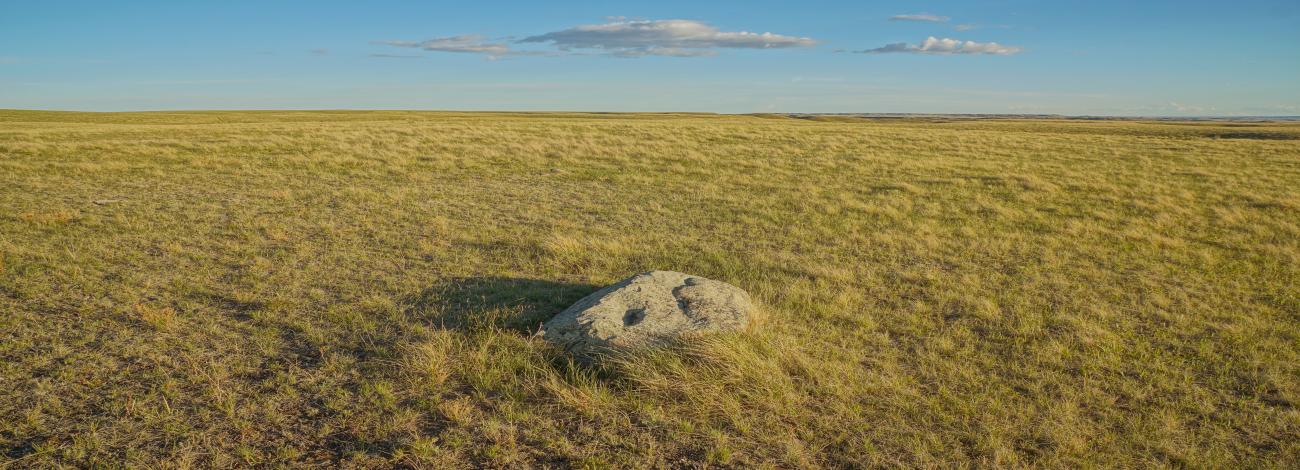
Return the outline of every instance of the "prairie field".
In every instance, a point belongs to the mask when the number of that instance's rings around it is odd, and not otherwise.
[[[794,118],[772,115],[371,112],[208,112],[86,113],[0,111],[0,468],[102,467],[601,468],[1122,467],[1297,468],[1300,451],[1300,123]],[[691,273],[741,286],[761,305],[762,320],[748,332],[708,337],[587,366],[531,335],[540,323],[601,286],[655,268]]]

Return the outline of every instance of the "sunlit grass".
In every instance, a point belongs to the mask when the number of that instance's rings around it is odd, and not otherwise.
[[[0,459],[20,466],[525,466],[625,467],[706,464],[741,467],[935,466],[1290,467],[1300,455],[1300,139],[1300,125],[1036,121],[825,121],[746,116],[308,112],[86,114],[0,111]],[[688,272],[741,286],[763,305],[763,323],[754,331],[621,358],[595,370],[577,365],[529,335],[542,321],[602,285],[651,268]]]

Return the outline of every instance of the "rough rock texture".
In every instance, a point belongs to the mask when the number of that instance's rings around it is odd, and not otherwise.
[[[745,329],[751,320],[752,303],[748,294],[739,288],[723,282],[671,271],[653,271],[639,274],[602,289],[582,299],[545,323],[538,336],[562,346],[579,359],[591,359],[600,352],[659,345],[684,335]]]

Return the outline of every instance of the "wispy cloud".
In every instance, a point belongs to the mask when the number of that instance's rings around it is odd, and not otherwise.
[[[460,35],[455,36],[436,38],[418,42],[408,41],[381,41],[380,44],[401,47],[417,48],[429,51],[442,52],[483,54],[491,56],[508,55],[511,51],[507,44],[500,42],[493,42],[484,36],[480,35]]]
[[[893,16],[888,19],[891,21],[903,21],[926,22],[930,22],[943,23],[948,22],[951,18],[947,16],[936,15],[929,13],[916,13],[912,14],[901,14]]]
[[[623,57],[662,56],[691,57],[714,55],[718,49],[766,49],[808,47],[818,43],[811,38],[782,35],[768,32],[758,33],[744,31],[728,32],[698,21],[677,19],[673,20],[652,20],[616,21],[603,24],[582,25],[567,29],[524,38],[519,43],[547,43],[562,51],[583,50],[599,51],[612,56]]]
[[[931,36],[919,44],[895,43],[872,49],[852,51],[856,53],[870,54],[903,53],[939,55],[1010,55],[1019,53],[1023,51],[1022,47],[1001,45],[995,42],[984,43],[946,38],[938,38]]]
[[[1216,112],[1216,107],[1207,107],[1171,101],[1167,103],[1167,105],[1155,107],[1164,110],[1171,110],[1178,113],[1188,114],[1189,113],[1199,114],[1209,112]]]
[[[1274,105],[1258,106],[1248,106],[1243,108],[1243,112],[1249,113],[1270,114],[1288,114],[1293,115],[1300,114],[1300,105],[1292,104],[1272,104]]]
[[[969,31],[977,29],[1012,29],[1012,26],[1003,24],[986,24],[965,23],[953,25],[953,29],[957,31]]]
[[[647,56],[686,57],[709,57],[717,55],[717,51],[709,49],[693,49],[685,48],[656,47],[642,49],[638,48],[634,49],[613,49],[606,53],[606,55],[623,58],[637,58]]]
[[[893,16],[888,19],[892,21],[943,23],[949,23],[952,19],[951,17],[927,13],[915,13],[913,14],[902,14]],[[949,25],[953,30],[961,32],[979,29],[1010,29],[1009,25],[991,24],[963,23]]]
[[[841,77],[816,77],[796,76],[789,81],[792,83],[836,83],[843,82],[846,80]]]
[[[276,80],[270,79],[194,79],[190,80],[152,80],[136,82],[133,84],[147,86],[202,86],[225,85],[238,85],[264,83],[274,82]]]
[[[491,59],[514,56],[602,55],[612,57],[635,58],[649,56],[692,57],[715,56],[722,49],[771,49],[809,47],[818,43],[810,38],[784,35],[767,32],[725,31],[705,23],[692,20],[645,20],[608,17],[606,23],[584,25],[527,37],[510,43],[507,38],[491,39],[481,35],[462,35],[436,38],[423,41],[380,41],[376,44],[438,52],[481,54]],[[371,54],[378,57],[387,55]]]
[[[426,57],[418,55],[395,54],[372,53],[367,56],[374,58],[403,59],[421,59]]]
[[[331,50],[322,48],[316,48],[318,49],[313,49],[309,50],[310,53],[314,55],[329,55]]]

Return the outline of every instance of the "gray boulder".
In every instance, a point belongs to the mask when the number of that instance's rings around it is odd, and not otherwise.
[[[638,274],[602,289],[582,299],[545,323],[537,335],[564,348],[576,357],[588,361],[605,352],[660,345],[686,335],[738,330],[743,330],[750,324],[753,307],[749,295],[741,289],[727,283],[670,271],[654,271]]]

